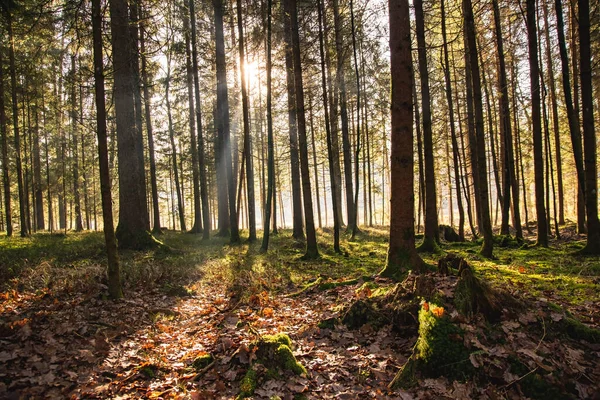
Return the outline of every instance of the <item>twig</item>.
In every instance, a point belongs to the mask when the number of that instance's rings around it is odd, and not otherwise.
[[[543,341],[546,335],[546,330],[545,321],[543,317],[542,316],[543,330],[543,334],[538,344],[534,350],[534,353],[539,348]]]
[[[518,382],[526,377],[531,374],[535,372],[539,367],[536,366],[536,367],[528,372],[522,376],[518,378],[504,386],[504,388],[508,388],[509,387],[515,383]]]
[[[216,364],[216,359],[214,359],[211,363],[199,371],[198,373],[191,377],[184,380],[194,381],[198,380],[201,376],[214,366],[215,362]]]

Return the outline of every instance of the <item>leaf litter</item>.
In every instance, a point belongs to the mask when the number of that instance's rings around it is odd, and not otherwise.
[[[97,294],[58,295],[46,290],[35,294],[4,292],[0,306],[0,398],[54,398],[91,399],[95,398],[216,399],[235,398],[240,390],[240,381],[256,357],[251,350],[251,343],[261,335],[286,332],[294,341],[294,355],[309,371],[304,377],[284,372],[261,382],[254,392],[254,399],[271,398],[293,399],[298,397],[330,399],[494,398],[526,398],[531,377],[539,377],[574,398],[594,398],[600,389],[600,345],[550,334],[550,322],[559,323],[567,317],[565,313],[548,306],[546,299],[522,299],[528,305],[519,313],[507,312],[493,330],[482,318],[461,322],[465,346],[471,351],[468,361],[478,372],[474,379],[461,382],[438,378],[420,379],[417,386],[407,391],[389,391],[388,385],[398,370],[410,356],[417,337],[401,337],[390,325],[376,330],[368,324],[354,331],[337,322],[332,328],[318,328],[321,321],[340,317],[341,310],[356,299],[371,296],[370,291],[357,291],[361,284],[340,286],[324,291],[308,291],[297,298],[263,291],[242,302],[232,298],[227,285],[199,283],[191,297],[173,298],[158,290],[130,291],[125,299],[115,302],[106,300]],[[436,285],[447,298],[452,294],[457,279],[434,274]],[[213,361],[199,369],[194,366],[196,359],[210,354]],[[438,314],[456,313],[439,307]],[[379,279],[378,284],[392,286],[392,282]]]

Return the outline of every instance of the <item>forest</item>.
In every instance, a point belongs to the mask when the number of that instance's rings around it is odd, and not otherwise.
[[[208,0],[0,0],[0,398],[15,399],[334,399],[595,399],[600,391],[600,238],[596,127],[600,125],[600,2],[585,0]]]

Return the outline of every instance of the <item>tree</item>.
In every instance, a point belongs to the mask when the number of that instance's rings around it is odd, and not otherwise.
[[[483,109],[480,73],[475,33],[475,27],[473,11],[471,0],[463,0],[462,4],[463,8],[465,44],[465,58],[467,74],[472,90],[472,99],[467,98],[473,109],[472,127],[470,136],[469,145],[472,160],[476,160],[476,164],[473,170],[473,180],[479,182],[475,187],[475,195],[478,200],[476,203],[483,237],[483,242],[481,253],[484,257],[492,257],[493,249],[493,235],[489,207],[489,196],[487,184],[486,148],[485,143]]]
[[[267,86],[266,103],[268,156],[268,176],[267,193],[263,231],[263,238],[261,246],[261,251],[266,252],[268,249],[270,234],[270,229],[271,213],[274,203],[275,195],[274,191],[275,183],[274,141],[273,134],[272,103],[272,57],[271,52],[272,40],[272,0],[267,0],[267,27],[266,62]]]
[[[189,8],[191,25],[192,53],[192,70],[194,83],[195,108],[198,150],[198,164],[200,184],[200,192],[202,208],[202,220],[204,228],[203,233],[203,239],[208,240],[210,236],[210,226],[211,228],[210,216],[207,181],[203,131],[199,83],[197,41],[196,17],[194,0],[189,0]]]
[[[287,6],[283,3],[282,11],[284,30],[285,50],[286,72],[286,79],[288,114],[289,134],[290,152],[290,163],[292,182],[292,201],[293,237],[298,240],[304,240],[302,199],[300,169],[300,158],[298,144],[298,134],[295,85],[294,78],[295,74],[294,69],[292,35],[290,28],[291,20],[290,13],[285,11]]]
[[[6,19],[9,44],[9,66],[11,87],[12,103],[12,112],[15,154],[15,158],[17,179],[19,200],[20,224],[20,236],[25,237],[29,235],[27,225],[26,215],[27,209],[25,201],[25,196],[22,167],[21,150],[21,143],[19,129],[19,116],[17,98],[16,69],[15,64],[14,37],[12,23],[12,14],[7,4],[3,4],[4,11]]]
[[[149,87],[150,85],[148,75],[147,58],[145,44],[145,24],[142,21],[139,26],[140,32],[139,36],[141,56],[141,72],[143,88],[145,122],[148,144],[148,155],[150,167],[150,175],[153,217],[153,222],[152,231],[153,235],[162,234],[160,223],[160,211],[159,204],[155,153],[154,142],[154,136],[151,113],[151,100]],[[141,19],[145,22],[145,17]],[[140,15],[141,13],[141,5],[140,7]]]
[[[0,47],[0,133],[1,137],[0,138],[2,149],[2,163],[4,198],[4,209],[6,217],[6,233],[8,237],[11,237],[13,232],[12,217],[11,194],[11,188],[9,170],[7,129],[6,128],[6,116],[4,100],[4,79],[3,56],[3,49]]]
[[[510,119],[510,108],[508,90],[508,85],[501,24],[500,21],[500,13],[497,0],[492,0],[493,11],[494,15],[495,35],[498,58],[498,87],[500,94],[499,105],[501,122],[500,127],[502,145],[504,149],[502,162],[503,168],[503,187],[504,199],[502,225],[502,234],[508,234],[508,212],[510,207],[511,191],[512,189],[513,207],[513,220],[517,239],[522,240],[523,236],[521,227],[518,180],[515,171],[515,161],[514,157],[511,120]]]
[[[215,24],[216,58],[217,90],[217,103],[216,120],[218,141],[219,145],[216,150],[221,154],[217,157],[217,170],[221,172],[221,177],[226,179],[227,187],[227,196],[219,198],[219,210],[222,206],[221,202],[227,202],[228,206],[229,232],[231,243],[238,243],[240,240],[238,226],[238,221],[236,207],[236,185],[233,173],[232,157],[231,150],[229,110],[228,98],[224,35],[223,28],[223,0],[213,0]],[[225,234],[226,230],[223,226],[220,234]],[[219,221],[223,217],[219,211]]]
[[[437,201],[435,175],[431,113],[431,102],[429,86],[429,74],[427,62],[425,35],[425,26],[422,0],[414,0],[416,23],[416,29],[418,52],[419,70],[421,86],[421,95],[422,117],[425,170],[425,229],[423,242],[419,247],[419,251],[434,251],[437,247],[439,240],[439,235],[437,209]]]
[[[337,58],[336,71],[337,86],[339,91],[340,103],[340,110],[344,172],[347,213],[347,222],[348,220],[347,230],[352,233],[356,219],[356,206],[354,202],[353,192],[352,169],[352,159],[348,119],[346,86],[344,66],[345,66],[345,54],[342,29],[343,23],[342,16],[339,9],[339,0],[333,0],[334,20],[334,26]]]
[[[409,269],[419,270],[423,263],[415,248],[414,225],[414,185],[413,154],[412,83],[412,66],[409,5],[407,0],[389,0],[391,71],[392,88],[391,93],[391,166],[390,233],[388,253],[385,267],[380,275],[398,278]]]
[[[450,133],[452,145],[452,152],[457,202],[459,214],[459,239],[464,242],[464,227],[465,219],[464,208],[462,203],[462,199],[460,179],[459,150],[456,132],[454,111],[454,107],[452,97],[452,89],[450,73],[450,69],[448,45],[446,30],[445,0],[441,0],[441,5],[442,21],[441,19],[442,29],[444,60],[444,73],[446,98],[448,106],[448,112],[450,129]]]
[[[582,252],[586,254],[600,254],[600,222],[598,216],[598,199],[596,139],[594,116],[594,109],[592,83],[592,72],[590,34],[590,9],[589,0],[578,0],[579,18],[580,64],[582,105],[585,177],[585,199],[588,235],[586,245]]]
[[[535,191],[537,222],[537,245],[544,247],[548,247],[548,235],[547,222],[544,201],[544,180],[543,151],[541,117],[540,80],[538,58],[537,25],[536,21],[535,0],[526,0],[526,12],[528,39],[530,74],[531,96],[533,134]]]
[[[243,26],[241,0],[237,0],[237,9],[238,41],[240,62],[243,67],[241,68],[242,72],[241,76],[242,90],[243,125],[244,133],[244,151],[246,164],[248,215],[249,223],[249,236],[248,240],[252,242],[256,240],[256,224],[255,207],[254,178],[254,172],[252,152],[252,146],[250,134],[249,109],[249,103],[247,90],[246,73],[246,65],[247,63],[245,55]]]
[[[116,118],[118,170],[119,184],[119,221],[116,231],[116,235],[120,248],[141,249],[154,246],[156,242],[149,233],[149,216],[147,210],[145,181],[144,160],[140,157],[143,145],[136,126],[134,95],[135,75],[133,69],[134,51],[131,38],[130,23],[128,16],[128,4],[126,0],[109,0],[111,21],[111,36],[113,60],[114,86],[114,98]]]
[[[304,95],[300,46],[300,42],[296,0],[284,0],[285,12],[289,13],[291,23],[289,27],[291,32],[292,52],[292,57],[294,68],[295,98],[297,121],[302,187],[305,225],[306,229],[306,252],[304,256],[307,260],[317,258],[319,254],[317,246],[312,203],[312,193],[310,179],[310,172],[308,160],[308,155],[305,114]]]
[[[104,227],[104,233],[108,259],[108,288],[111,298],[116,299],[123,297],[121,286],[120,270],[117,246],[113,223],[112,202],[108,156],[104,76],[104,72],[102,48],[102,27],[101,0],[92,0],[92,19],[94,74],[96,117],[96,125],[98,141],[98,148],[100,175],[101,192]]]
[[[332,135],[329,117],[327,87],[327,81],[325,69],[325,58],[323,34],[323,11],[324,7],[321,0],[318,5],[319,44],[321,68],[323,101],[327,146],[328,161],[330,172],[331,194],[334,225],[334,251],[340,254],[340,218],[338,214],[339,210],[337,202],[338,200],[338,193],[337,180],[335,176],[334,167],[335,160],[334,157],[334,151],[332,141]]]

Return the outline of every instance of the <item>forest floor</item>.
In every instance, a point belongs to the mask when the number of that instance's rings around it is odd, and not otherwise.
[[[417,325],[400,333],[390,325],[374,326],[368,323],[353,331],[339,321],[352,302],[390,292],[396,283],[376,276],[385,263],[387,232],[384,228],[365,229],[353,242],[344,235],[341,256],[333,252],[330,231],[319,231],[321,258],[314,261],[301,261],[304,248],[285,231],[273,237],[268,254],[259,253],[260,243],[230,246],[220,237],[204,243],[198,235],[169,232],[158,238],[168,246],[146,252],[121,252],[125,299],[114,301],[107,299],[103,237],[101,233],[36,234],[26,239],[0,237],[0,398],[186,398],[195,399],[234,398],[246,389],[258,399],[338,398],[342,399],[371,398],[596,398],[600,392],[600,331],[593,329],[600,326],[600,258],[573,255],[585,243],[571,228],[563,230],[561,240],[553,240],[549,249],[511,245],[510,240],[495,249],[495,260],[480,258],[477,243],[444,244],[438,254],[422,254],[438,287],[451,294],[457,278],[434,273],[437,260],[449,251],[466,258],[479,277],[519,300],[521,308],[507,311],[493,324],[477,318],[460,321],[462,337],[471,354],[459,365],[446,366],[453,372],[464,367],[464,376],[455,380],[443,376],[420,378],[411,388],[390,390],[388,384],[411,355],[418,336]],[[262,371],[256,365],[256,341],[262,335],[286,332],[293,341],[293,354],[308,372],[297,374],[284,370]],[[259,375],[256,387],[247,388],[250,364]]]

